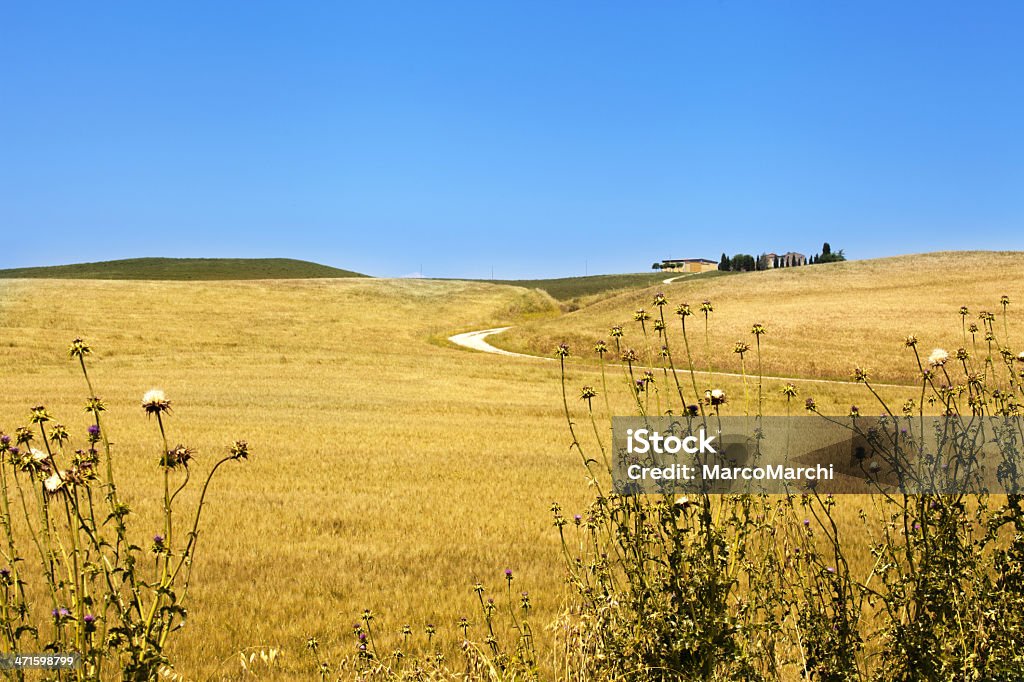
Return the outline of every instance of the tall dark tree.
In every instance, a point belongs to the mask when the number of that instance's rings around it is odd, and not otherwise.
[[[822,249],[822,256],[828,257],[831,253],[831,248],[829,243],[828,242],[824,242]]]
[[[723,251],[721,258],[718,268],[721,271],[730,271],[731,267],[731,262],[727,255]]]
[[[757,265],[755,258],[748,254],[735,254],[731,260],[731,270],[736,271],[753,271],[756,269]]]
[[[660,270],[662,269],[662,265],[660,262],[656,262],[652,264],[651,268],[654,270]]]

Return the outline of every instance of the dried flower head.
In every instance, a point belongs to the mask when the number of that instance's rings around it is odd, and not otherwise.
[[[563,342],[558,345],[555,350],[555,356],[559,358],[565,358],[570,356],[570,350],[568,344]]]
[[[68,353],[70,358],[83,358],[91,353],[91,349],[86,342],[85,342],[80,338],[75,338],[70,345]]]
[[[146,392],[142,400],[142,407],[148,415],[158,415],[164,412],[170,412],[171,408],[171,404],[162,390],[154,389]]]
[[[67,472],[56,472],[56,471],[43,481],[43,486],[45,491],[50,494],[54,494],[58,491],[65,485]]]
[[[918,338],[914,335],[910,335],[905,338],[904,343],[905,347],[911,348],[916,347],[918,343]]]
[[[48,453],[37,449],[31,446],[22,460],[22,468],[29,471],[37,471],[45,473],[50,471],[52,461]]]
[[[781,394],[789,400],[797,395],[797,390],[795,386],[791,383],[786,383],[780,390]]]
[[[45,423],[51,420],[51,418],[46,410],[45,406],[37,406],[32,408],[31,409],[31,415],[30,422],[33,424],[38,424]]]
[[[1010,304],[1010,300],[1008,296],[1009,295],[1002,295],[1000,299],[1000,304],[1004,309]]]
[[[592,387],[588,385],[582,386],[581,392],[580,399],[585,400],[589,402],[598,395],[597,391]]]
[[[945,365],[949,358],[948,352],[940,348],[935,348],[928,357],[928,364],[932,367],[940,367]]]
[[[766,328],[762,324],[756,323],[752,325],[751,332],[755,337],[759,337],[762,335],[766,334]]]
[[[719,406],[725,404],[727,401],[727,397],[725,393],[722,389],[714,389],[705,391],[705,401],[712,406]]]
[[[611,327],[609,332],[612,337],[619,338],[623,337],[623,330],[621,325],[615,325]]]
[[[642,308],[639,309],[634,312],[634,321],[643,323],[651,319],[650,314],[646,312],[646,310]]]
[[[690,316],[693,314],[690,307],[687,303],[683,303],[676,306],[675,310],[675,314],[681,317],[685,317]]]
[[[18,445],[25,445],[34,439],[34,433],[28,428],[23,426],[17,428],[15,432],[16,441]]]
[[[856,367],[853,373],[853,377],[856,382],[864,383],[868,381],[869,377],[868,373],[865,369],[860,367]]]
[[[229,453],[232,459],[238,460],[247,459],[249,454],[247,441],[243,440],[235,440],[229,447]]]
[[[105,411],[106,409],[105,405],[100,397],[94,396],[89,398],[86,404],[85,411],[89,413],[94,413],[94,414]]]
[[[750,346],[746,343],[741,341],[737,341],[734,346],[733,352],[742,356],[744,354],[750,350]]]
[[[608,351],[607,343],[603,340],[601,340],[596,343],[594,348],[595,352],[601,356]]]
[[[621,360],[630,364],[635,363],[639,361],[639,355],[633,348],[628,348],[621,353]]]
[[[194,455],[194,450],[182,444],[178,445],[167,451],[161,460],[160,465],[169,469],[174,469],[179,466],[183,466],[187,468]]]
[[[967,306],[961,306],[959,310],[959,314],[963,317],[966,318],[969,314],[969,310]]]
[[[668,302],[664,294],[659,292],[654,295],[653,304],[659,307],[663,306]]]
[[[816,403],[813,397],[808,397],[805,401],[805,408],[807,411],[814,412],[817,408]]]
[[[700,309],[706,316],[714,310],[712,304],[710,300],[705,300],[700,304]]]

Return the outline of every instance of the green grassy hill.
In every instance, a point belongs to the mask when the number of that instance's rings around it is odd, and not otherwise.
[[[218,258],[139,258],[68,265],[20,268],[0,270],[0,278],[93,279],[122,280],[229,280],[330,278],[367,277],[362,274],[306,261],[280,258],[252,259]]]

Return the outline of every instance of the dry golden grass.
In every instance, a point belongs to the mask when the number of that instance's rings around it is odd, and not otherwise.
[[[557,499],[569,515],[589,500],[582,467],[568,449],[557,363],[493,356],[452,348],[440,340],[457,331],[517,322],[509,346],[547,351],[565,333],[579,341],[569,362],[569,403],[577,420],[585,416],[577,389],[601,382],[596,366],[578,361],[611,323],[625,322],[638,304],[650,308],[650,292],[623,296],[561,317],[548,297],[513,287],[441,281],[319,280],[215,283],[16,281],[0,282],[0,428],[9,432],[26,421],[29,406],[43,403],[77,435],[85,432],[84,383],[64,352],[71,338],[82,334],[96,350],[91,374],[108,407],[119,478],[137,513],[135,530],[145,539],[158,530],[158,432],[138,407],[143,391],[158,386],[174,401],[169,438],[198,448],[200,471],[233,438],[248,438],[254,458],[215,484],[201,543],[188,627],[171,652],[177,669],[192,679],[222,678],[238,670],[237,651],[255,645],[275,645],[286,650],[280,679],[306,679],[303,646],[307,635],[349,652],[351,625],[365,607],[378,613],[377,626],[395,634],[406,621],[419,633],[428,621],[453,637],[459,616],[475,617],[471,587],[477,579],[497,590],[506,566],[516,570],[516,589],[530,590],[538,626],[551,621],[560,609],[562,565],[548,507]],[[728,350],[714,359],[715,367],[737,370],[731,347],[758,320],[769,326],[764,367],[771,373],[842,377],[857,362],[876,368],[876,376],[900,380],[912,359],[897,352],[904,334],[915,331],[925,344],[956,346],[959,304],[995,310],[1000,293],[1023,302],[1020,255],[964,255],[975,266],[953,271],[959,256],[940,255],[717,278],[693,287],[684,283],[663,287],[671,301],[713,299],[712,342]],[[871,405],[862,387],[803,382],[792,412],[800,413],[803,398],[812,393],[824,411],[845,412],[851,401]],[[619,367],[608,370],[612,413],[632,413]],[[765,413],[786,414],[779,381],[765,380]],[[743,414],[743,384],[739,378],[717,378],[730,396],[730,414]],[[857,535],[857,499],[841,515],[844,528]],[[893,401],[911,397],[903,388],[883,391]],[[665,401],[676,391],[656,374]],[[703,348],[702,333],[694,334],[695,351]]]
[[[109,427],[122,487],[138,514],[136,530],[145,542],[158,530],[158,431],[138,407],[144,390],[162,387],[174,403],[169,438],[199,448],[201,471],[232,438],[248,438],[254,461],[230,468],[214,489],[200,548],[189,625],[171,653],[179,671],[197,679],[237,668],[237,650],[268,643],[286,648],[296,672],[307,635],[350,645],[350,627],[364,607],[380,613],[378,625],[395,632],[407,621],[420,632],[428,621],[452,635],[459,616],[472,614],[472,586],[476,578],[500,588],[505,566],[517,570],[517,585],[533,593],[539,618],[550,618],[559,604],[559,559],[547,512],[552,499],[578,505],[586,494],[579,467],[566,453],[554,365],[497,358],[427,343],[429,337],[550,305],[547,298],[516,288],[454,282],[324,280],[295,282],[201,283],[19,281],[0,283],[0,428],[9,432],[27,421],[29,407],[41,403],[77,434],[85,434],[84,383],[65,351],[71,337],[84,335],[95,349],[92,378],[109,407]]]
[[[754,322],[766,325],[764,373],[770,375],[849,380],[854,365],[870,369],[874,381],[912,384],[915,366],[901,350],[905,335],[917,334],[926,355],[932,347],[956,348],[963,345],[959,307],[966,304],[972,313],[967,322],[977,322],[977,314],[984,309],[1000,315],[999,297],[1005,294],[1011,298],[1010,346],[1019,351],[1024,314],[1013,315],[1017,307],[1024,308],[1024,252],[947,252],[749,273],[656,286],[642,291],[626,293],[554,320],[537,320],[495,339],[493,344],[519,352],[547,352],[561,341],[589,349],[597,339],[607,338],[610,325],[623,324],[627,334],[626,343],[642,350],[643,342],[639,325],[631,320],[633,310],[642,307],[655,314],[651,301],[654,292],[663,291],[670,303],[665,312],[670,329],[678,336],[679,320],[671,311],[675,304],[688,302],[696,314],[687,321],[698,369],[705,368],[704,319],[697,309],[702,300],[710,299],[714,305],[711,321],[712,366],[720,371],[739,372],[739,359],[731,350],[738,339],[754,343],[749,330]],[[997,319],[996,332],[1002,332],[1002,319]]]

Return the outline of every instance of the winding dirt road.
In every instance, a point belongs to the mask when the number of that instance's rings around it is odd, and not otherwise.
[[[489,336],[505,332],[513,327],[500,327],[488,329],[461,333],[448,337],[449,341],[457,345],[476,351],[499,355],[537,360],[553,361],[553,357],[538,356],[508,351],[493,346],[485,340]],[[849,386],[858,385],[853,381],[846,381],[808,378],[765,376],[765,380],[782,381],[796,383],[800,382]],[[920,388],[901,384],[892,384],[872,382],[872,386],[892,388]],[[712,372],[716,376],[743,378],[741,374],[725,372]],[[704,375],[708,372],[694,369],[694,374]],[[677,369],[680,374],[687,370]],[[748,373],[747,380],[752,377]]]
[[[463,347],[482,352],[512,357],[528,358],[538,360],[552,360],[548,358],[507,351],[490,345],[485,339],[489,336],[507,331],[510,327],[500,327],[467,332],[454,335],[447,338],[450,342]]]

